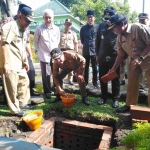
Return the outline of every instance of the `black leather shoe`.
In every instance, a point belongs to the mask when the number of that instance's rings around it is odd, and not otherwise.
[[[125,80],[121,80],[123,81],[120,81],[120,85],[125,85]]]
[[[94,88],[99,89],[99,88],[98,84],[93,84]]]
[[[21,110],[21,111],[15,114],[14,115],[18,117],[22,117],[26,115],[26,113],[25,112]]]
[[[101,105],[106,103],[106,100],[105,99],[101,99],[98,101],[98,105]]]
[[[75,84],[71,81],[69,81],[70,86],[71,85],[73,85]]]
[[[130,106],[124,105],[123,107],[116,109],[116,112],[121,113],[128,112],[130,110]]]
[[[51,99],[51,93],[45,93],[45,97],[48,99]]]
[[[23,110],[29,110],[34,109],[35,106],[31,105],[27,105],[23,106],[20,106],[20,109]]]
[[[85,98],[82,98],[82,102],[86,105],[89,106],[90,104],[90,103],[87,97],[83,97]]]
[[[49,102],[51,103],[55,103],[59,101],[61,101],[61,100],[60,96],[56,96],[52,101]]]
[[[113,108],[118,108],[119,104],[118,101],[114,101],[112,105]]]
[[[31,91],[30,94],[32,96],[40,96],[40,94],[34,91]]]

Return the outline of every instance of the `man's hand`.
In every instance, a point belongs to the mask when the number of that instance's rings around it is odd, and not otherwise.
[[[65,91],[63,89],[59,89],[59,91],[58,91],[60,95],[66,95]]]
[[[3,68],[4,74],[7,78],[11,72],[11,70],[9,70],[9,68],[8,64],[4,64]]]
[[[84,78],[83,75],[78,75],[76,76],[78,83],[80,83],[84,82]]]
[[[29,66],[27,65],[26,64],[25,68],[27,72],[30,70]]]
[[[133,60],[131,64],[133,64],[131,65],[137,67],[138,66],[143,62],[138,59],[140,58],[137,58]]]
[[[116,70],[112,68],[107,72],[109,73],[113,71],[117,71]]]

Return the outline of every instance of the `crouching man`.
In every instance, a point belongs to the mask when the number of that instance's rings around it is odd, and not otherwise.
[[[87,98],[86,91],[86,87],[83,75],[84,75],[85,61],[84,57],[76,53],[66,51],[62,52],[59,48],[56,48],[52,50],[50,54],[52,59],[54,60],[53,65],[53,79],[56,86],[56,98],[51,102],[53,103],[61,100],[60,95],[65,95],[65,91],[62,88],[63,80],[67,74],[68,74],[72,71],[74,71],[74,73],[76,73],[77,82],[78,82],[80,90],[82,97],[82,102],[86,105],[90,105],[90,104]],[[58,68],[61,68],[61,71],[59,71],[60,69]]]

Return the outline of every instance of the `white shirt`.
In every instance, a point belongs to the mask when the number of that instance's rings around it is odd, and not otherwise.
[[[47,62],[49,63],[50,61],[51,56],[50,55],[51,50],[55,48],[58,48],[58,46],[60,42],[60,31],[58,27],[54,25],[53,24],[51,28],[48,28],[45,24],[45,23],[42,24],[36,28],[34,35],[34,42],[36,50],[38,50],[38,57],[40,61]]]

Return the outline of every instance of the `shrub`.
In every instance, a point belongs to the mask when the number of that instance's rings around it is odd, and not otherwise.
[[[150,124],[148,123],[135,123],[134,126],[135,127],[133,131],[126,136],[122,141],[122,144],[126,146],[127,148],[137,150],[150,150]]]

